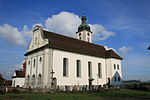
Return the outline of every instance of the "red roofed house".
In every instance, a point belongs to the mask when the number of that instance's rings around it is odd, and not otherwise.
[[[25,78],[26,66],[26,62],[24,61],[22,65],[23,69],[24,70],[15,70],[15,71],[12,77],[12,87],[23,87],[25,82]]]

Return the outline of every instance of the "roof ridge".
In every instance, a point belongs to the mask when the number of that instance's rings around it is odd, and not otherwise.
[[[50,33],[61,36],[65,36],[64,37],[76,40],[80,41],[84,43],[95,45],[99,46],[104,47],[104,46],[97,44],[88,42],[81,40],[78,39],[73,37],[68,36],[54,32],[49,32],[51,31],[42,30],[49,33]],[[44,33],[45,32],[43,32],[43,33]]]

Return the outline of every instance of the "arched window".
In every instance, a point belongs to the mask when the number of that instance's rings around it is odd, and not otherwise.
[[[119,70],[119,65],[117,65],[117,69]]]
[[[102,78],[102,72],[101,63],[98,63],[98,77],[101,78]]]
[[[78,60],[76,62],[76,74],[77,72],[76,76],[78,77],[81,77],[81,62],[82,61]]]
[[[42,57],[39,58],[40,64],[42,61]]]
[[[116,69],[116,64],[114,64],[114,69]]]
[[[34,58],[33,67],[35,67],[35,60]]]
[[[34,88],[35,85],[35,75],[33,75],[32,78],[32,84]]]
[[[79,33],[79,36],[81,36],[81,33]]]
[[[28,65],[30,65],[30,59],[28,62]]]
[[[88,62],[88,75],[91,79],[92,75],[92,62]]]
[[[120,81],[120,77],[118,77],[118,81]]]
[[[63,58],[63,76],[68,76],[68,59],[67,58]]]

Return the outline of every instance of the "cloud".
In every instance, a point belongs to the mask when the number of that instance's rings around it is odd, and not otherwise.
[[[1,26],[0,27],[0,37],[4,38],[8,43],[13,45],[20,46],[26,46],[25,36],[26,37],[31,37],[31,33],[33,32],[29,31],[28,27],[25,25],[24,26],[22,31],[20,31],[16,28],[10,25],[6,24],[5,24]]]
[[[104,27],[104,26],[97,24],[92,24],[94,25],[90,24],[89,24],[93,33],[93,38],[95,41],[104,40],[110,37],[110,36],[114,36],[116,33],[115,32],[107,31]]]
[[[64,34],[70,36],[75,36],[75,32],[77,31],[77,28],[80,24],[81,23],[80,20],[79,16],[76,15],[72,13],[66,12],[60,12],[60,13],[56,15],[52,15],[52,17],[48,18],[45,22],[45,27],[51,31],[52,31]]]
[[[47,19],[45,22],[45,27],[49,30],[54,32],[61,33],[65,35],[71,36],[75,37],[75,32],[76,32],[78,27],[81,23],[81,20],[78,15],[73,14],[75,13],[65,12],[63,11],[56,15],[52,15],[52,17],[48,18]],[[93,37],[94,41],[104,40],[111,36],[115,35],[115,32],[108,31],[104,28],[105,27],[99,24],[89,24],[93,33]]]
[[[63,11],[56,15],[53,15],[45,20],[45,25],[44,29],[58,33],[73,37],[75,37],[75,32],[76,32],[78,27],[81,23],[81,20],[78,15],[77,15],[73,13]],[[32,36],[32,31],[28,29],[28,26],[26,25],[24,25],[23,29],[20,31],[16,28],[8,24],[3,24],[5,25],[0,26],[0,37],[4,38],[9,44],[20,46],[26,46],[27,43],[26,42],[27,38],[31,38]],[[110,37],[111,36],[115,35],[115,33],[110,31],[107,31],[105,27],[99,24],[89,24],[93,33],[93,40],[95,41],[104,40]],[[39,25],[41,25],[40,23]],[[34,24],[33,26],[35,26]]]
[[[125,56],[127,52],[133,49],[132,47],[128,47],[124,46],[120,48],[119,47],[119,51],[123,57],[124,56]]]
[[[20,32],[22,33],[24,37],[32,37],[32,31],[29,30],[27,26],[28,25],[24,25],[23,30]]]
[[[21,32],[18,31],[18,29],[11,26],[7,24],[2,25],[4,26],[0,26],[0,37],[4,38],[4,39],[8,41],[6,42],[10,42],[9,43],[14,45],[25,46],[26,44],[26,42],[25,42],[23,37],[21,33]]]

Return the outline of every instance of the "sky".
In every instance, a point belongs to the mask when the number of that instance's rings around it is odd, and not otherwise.
[[[20,65],[25,58],[24,54],[26,53],[27,49],[32,37],[32,33],[33,27],[37,24],[41,25],[44,29],[61,34],[76,38],[75,35],[77,29],[81,22],[81,16],[87,16],[87,22],[90,26],[93,33],[93,37],[92,39],[93,43],[105,46],[108,49],[112,49],[119,54],[123,58],[122,63],[122,71],[124,80],[129,80],[134,79],[143,81],[150,80],[150,50],[146,50],[150,44],[150,0],[0,0],[0,73],[2,73],[5,78],[10,79],[13,71],[20,68]]]

